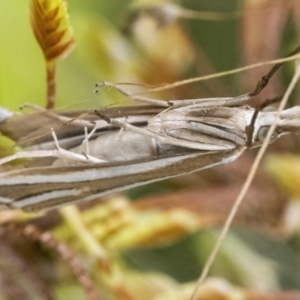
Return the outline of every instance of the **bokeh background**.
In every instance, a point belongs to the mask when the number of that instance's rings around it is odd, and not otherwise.
[[[148,300],[190,299],[197,278],[216,240],[220,229],[251,166],[256,150],[249,151],[232,164],[131,190],[118,195],[82,206],[32,215],[15,212],[0,212],[1,235],[0,252],[0,299],[94,299],[94,291],[100,299]],[[57,63],[56,86],[56,109],[91,109],[132,104],[129,99],[111,90],[105,89],[94,95],[94,84],[101,81],[142,83],[153,85],[167,83],[228,70],[262,61],[283,57],[299,44],[300,21],[300,2],[283,0],[222,0],[172,1],[178,14],[174,16],[174,8],[159,0],[124,1],[68,0],[68,10],[77,48],[66,58]],[[300,182],[299,137],[287,136],[270,146],[264,161],[224,243],[198,299],[300,299]],[[30,1],[17,1],[1,0],[0,5],[0,105],[15,111],[25,102],[46,106],[45,62],[30,25]],[[239,95],[253,90],[257,82],[268,70],[269,65],[249,71],[207,81],[203,81],[156,93],[152,97],[166,100]],[[266,90],[250,104],[255,105],[268,98],[282,95],[293,73],[295,63],[288,63],[272,80]],[[73,276],[71,259],[64,261],[59,249],[59,242],[72,250],[75,258],[82,261],[88,275],[96,286],[92,287],[78,275]],[[34,224],[42,232],[51,232],[56,242],[51,246],[38,235],[26,234],[23,227]],[[299,84],[289,102],[289,106],[299,104]],[[138,92],[146,89],[129,86],[128,90]]]

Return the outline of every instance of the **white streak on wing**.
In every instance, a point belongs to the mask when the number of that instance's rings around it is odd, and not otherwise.
[[[42,202],[61,197],[73,196],[77,196],[80,195],[81,191],[77,189],[71,189],[69,190],[62,190],[54,191],[26,198],[26,199],[19,201],[15,201],[12,205],[16,208],[22,208],[31,205],[38,204]]]
[[[171,176],[167,176],[163,178],[159,178],[153,179],[146,181],[138,182],[124,186],[116,188],[109,190],[103,191],[99,193],[95,193],[84,198],[76,200],[72,202],[68,202],[68,205],[77,203],[78,202],[84,202],[93,200],[115,193],[121,192],[128,189],[137,187],[143,185],[149,184],[164,179],[168,179],[173,177],[177,177],[179,175],[173,175]],[[239,151],[233,155],[213,164],[211,164],[201,168],[200,170],[208,169],[209,168],[220,165],[229,163],[233,161],[239,157],[244,151],[247,147],[241,147]],[[52,209],[67,205],[65,204],[67,203],[63,202],[62,203],[55,206],[52,206],[51,209]],[[189,172],[191,173],[198,170],[193,170],[195,171]]]
[[[7,179],[5,175],[9,175],[16,171],[0,174],[0,183],[2,186],[9,185],[26,184],[49,183],[60,183],[90,181],[106,178],[111,178],[120,176],[124,176],[132,174],[140,173],[166,166],[167,164],[175,163],[181,161],[186,158],[191,158],[194,156],[199,156],[199,153],[198,153],[181,156],[177,156],[168,158],[160,159],[148,162],[142,162],[137,164],[122,166],[111,167],[109,166],[105,168],[101,169],[93,168],[94,169],[83,170],[72,172],[66,175],[45,175],[41,174],[37,175],[30,175],[26,176],[22,175],[14,175]]]
[[[239,151],[234,153],[234,154],[229,157],[226,158],[219,162],[220,163],[213,164],[208,167],[202,168],[204,169],[216,166],[217,165],[227,164],[232,162],[236,160],[247,148],[248,147],[241,147]]]
[[[13,200],[9,198],[1,197],[0,198],[0,203],[5,203],[5,204],[13,202]]]

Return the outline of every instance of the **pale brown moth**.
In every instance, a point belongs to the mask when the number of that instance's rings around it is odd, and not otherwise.
[[[141,96],[133,96],[120,86],[107,83],[98,84],[98,89],[102,86],[109,86],[137,101],[146,103],[146,106],[118,107],[91,112],[73,112],[57,113],[50,111],[41,111],[13,118],[11,113],[4,109],[0,110],[0,130],[12,136],[26,151],[1,159],[0,165],[20,157],[31,158],[26,167],[7,171],[4,165],[0,174],[0,209],[22,209],[28,211],[53,208],[74,203],[90,200],[137,186],[231,162],[240,156],[247,148],[260,145],[268,128],[272,125],[278,113],[274,111],[259,112],[245,103],[260,93],[281,64],[277,64],[259,82],[254,92],[231,98],[215,98],[165,101]],[[284,111],[280,114],[273,140],[287,133],[299,131],[300,107],[294,107]],[[289,55],[300,52],[298,48]]]

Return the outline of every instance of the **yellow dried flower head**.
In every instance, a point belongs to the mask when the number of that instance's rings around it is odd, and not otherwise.
[[[42,50],[47,61],[54,60],[58,58],[67,56],[74,48],[75,44],[72,27],[70,26],[66,3],[62,0],[31,0],[31,21],[34,34]]]

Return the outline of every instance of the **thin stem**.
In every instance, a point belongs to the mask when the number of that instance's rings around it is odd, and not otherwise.
[[[67,245],[56,239],[52,236],[50,232],[43,232],[33,225],[29,224],[23,229],[22,234],[34,240],[40,241],[41,243],[54,250],[59,254],[70,267],[73,273],[77,278],[86,293],[87,299],[92,300],[99,300],[101,299],[98,294],[96,286],[89,274],[83,263],[78,256],[74,253],[72,251]]]
[[[197,77],[183,80],[168,84],[166,84],[163,86],[160,85],[159,87],[150,89],[144,92],[138,93],[137,93],[133,96],[139,95],[166,90],[178,87],[183,85],[192,83],[216,78],[221,77],[227,75],[235,74],[241,72],[249,70],[266,65],[278,64],[289,61],[299,58],[299,54],[297,54],[284,58],[268,61],[257,63],[243,67],[227,71],[217,73],[204,76]]]
[[[284,95],[281,103],[278,109],[276,118],[273,123],[269,130],[267,135],[257,155],[239,195],[238,196],[227,219],[219,237],[210,255],[205,264],[200,277],[197,282],[196,287],[193,293],[191,300],[196,300],[198,295],[199,290],[204,281],[207,276],[210,269],[218,253],[222,243],[225,238],[227,233],[238,210],[252,182],[262,158],[268,145],[277,123],[279,119],[280,114],[284,108],[300,76],[300,65],[298,64],[294,75]]]
[[[53,109],[55,106],[55,95],[56,91],[55,80],[55,62],[53,61],[48,61],[46,62],[47,74],[47,101],[46,108],[49,109]]]

